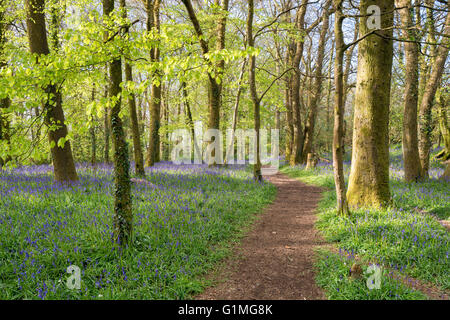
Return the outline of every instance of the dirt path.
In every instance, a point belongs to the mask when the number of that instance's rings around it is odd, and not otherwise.
[[[278,191],[277,198],[263,213],[253,227],[251,231],[234,250],[234,255],[212,276],[220,282],[215,286],[209,288],[195,299],[234,299],[238,300],[247,299],[301,299],[325,299],[324,293],[315,284],[313,267],[314,247],[324,243],[314,227],[316,206],[321,197],[321,188],[310,186],[281,174],[265,177],[277,187]]]

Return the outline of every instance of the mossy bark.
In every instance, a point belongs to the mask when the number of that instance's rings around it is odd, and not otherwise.
[[[66,141],[62,147],[58,145],[58,141],[66,139],[68,134],[62,104],[62,98],[61,93],[58,89],[58,85],[53,83],[46,86],[43,90],[47,93],[48,99],[44,102],[45,119],[44,117],[45,124],[49,127],[57,126],[56,129],[48,130],[48,137],[51,148],[51,152],[54,170],[55,180],[62,183],[70,183],[79,179],[76,171],[72,153],[70,141]],[[44,9],[45,9],[45,0],[26,0],[25,4],[27,16],[26,20],[28,37],[30,48],[30,52],[38,56],[43,55],[47,55],[50,53],[47,39],[47,34]]]
[[[448,10],[442,38],[442,44],[437,48],[435,60],[433,64],[431,73],[426,85],[419,109],[419,152],[423,178],[424,177],[428,177],[429,165],[431,148],[432,144],[431,140],[432,130],[432,109],[437,89],[440,83],[449,51],[450,40],[450,0],[448,3]]]
[[[405,65],[405,71],[406,77],[405,82],[404,105],[403,134],[402,142],[405,176],[405,180],[409,182],[419,181],[421,174],[421,166],[419,157],[418,142],[418,130],[417,113],[418,99],[419,71],[419,50],[418,43],[412,42],[404,42],[406,64]],[[397,0],[396,5],[401,8],[399,11],[401,20],[403,37],[408,40],[413,40],[417,38],[417,31],[413,26],[411,0]]]
[[[109,96],[112,100],[111,113],[111,123],[112,137],[114,156],[114,173],[115,195],[113,224],[114,238],[114,242],[122,246],[129,244],[132,238],[133,226],[132,204],[131,197],[130,165],[129,162],[128,147],[125,137],[122,120],[120,117],[121,103],[121,97],[122,67],[121,56],[114,58],[109,64]],[[105,18],[109,18],[114,9],[114,0],[103,0],[103,10]]]
[[[390,0],[361,0],[360,5],[360,14],[365,14],[369,5],[377,5],[381,10],[381,28],[386,30],[377,30],[378,35],[372,34],[359,42],[358,53],[358,64],[353,131],[352,163],[347,194],[348,203],[352,207],[359,207],[366,206],[375,207],[386,206],[390,200],[389,177],[389,116],[391,73],[393,56],[392,30],[393,20],[394,2]],[[367,26],[367,17],[362,17],[360,21],[360,38],[372,31]]]

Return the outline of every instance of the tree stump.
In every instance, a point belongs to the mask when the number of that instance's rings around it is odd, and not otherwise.
[[[308,153],[307,160],[306,170],[310,170],[316,167],[317,165],[317,160],[313,153]]]

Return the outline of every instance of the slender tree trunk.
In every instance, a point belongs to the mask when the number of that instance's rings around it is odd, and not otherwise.
[[[431,112],[435,96],[443,74],[449,50],[450,42],[449,38],[450,34],[450,2],[449,0],[447,8],[448,9],[445,26],[442,38],[442,44],[436,49],[436,57],[431,74],[427,82],[420,106],[419,111],[419,152],[422,171],[422,176],[426,178],[428,176],[431,147],[431,143],[432,125],[431,120],[432,116]]]
[[[209,46],[204,36],[198,20],[195,13],[190,0],[182,0],[182,1],[186,8],[190,19],[192,23],[199,41],[205,61],[214,71],[208,73],[208,82],[209,110],[208,129],[220,129],[220,114],[222,90],[222,81],[216,80],[223,77],[224,61],[220,61],[214,65],[207,57],[210,51]],[[221,50],[225,48],[225,34],[227,18],[226,12],[228,11],[229,0],[221,0],[221,7],[222,13],[217,21],[216,34],[216,50]],[[215,4],[218,5],[219,1],[215,0]],[[214,159],[216,154],[211,154]]]
[[[409,42],[404,43],[406,61],[405,68],[406,77],[405,82],[404,105],[403,136],[403,155],[405,175],[405,180],[409,182],[416,181],[421,177],[421,167],[418,148],[417,116],[419,69],[419,49],[417,43]],[[411,0],[397,0],[396,5],[404,9],[399,10],[403,30],[402,31],[404,37],[409,40],[413,40],[417,38],[417,30],[412,29],[414,24],[412,19]]]
[[[256,160],[254,166],[254,179],[259,181],[263,181],[262,180],[260,153],[260,100],[257,93],[256,84],[256,58],[253,54],[249,58],[249,83],[251,98],[254,110],[254,122],[256,137]],[[249,48],[254,47],[253,28],[254,6],[254,0],[248,0],[248,7],[247,30],[247,44]]]
[[[109,63],[109,76],[110,80],[109,97],[114,98],[114,102],[111,107],[111,120],[112,138],[114,154],[114,170],[115,192],[114,219],[113,218],[114,241],[122,246],[129,244],[132,238],[133,224],[131,193],[130,168],[128,152],[128,148],[125,137],[122,120],[120,117],[121,101],[121,95],[122,69],[121,56],[112,57],[113,60]],[[103,12],[105,18],[109,18],[114,9],[114,0],[103,0]]]
[[[304,41],[305,40],[301,39],[296,41],[296,50],[292,62],[293,62],[292,66],[294,70],[292,77],[291,92],[292,96],[293,122],[294,135],[293,146],[290,162],[291,166],[301,163],[304,138],[303,133],[300,109],[301,108],[300,101],[300,63],[303,55]],[[296,23],[298,31],[303,35],[305,31],[304,28],[304,24],[308,0],[302,0],[301,6],[298,10]]]
[[[96,143],[95,122],[95,118],[93,112],[91,115],[91,121],[89,131],[90,131],[91,141],[91,164],[93,167],[96,163],[96,152],[97,148]],[[93,103],[95,100],[95,84],[92,89],[92,94],[91,99]]]
[[[389,115],[391,74],[393,55],[393,47],[392,34],[392,29],[376,31],[382,36],[371,35],[360,41],[358,49],[358,67],[355,100],[352,159],[352,163],[347,194],[348,204],[353,207],[366,206],[378,207],[387,205],[390,201],[389,178]],[[381,10],[381,28],[392,28],[393,22],[394,1],[389,0],[360,0],[360,12],[365,14],[370,5],[377,5]],[[360,23],[360,38],[371,31],[367,25],[367,17],[362,17]]]
[[[332,84],[332,80],[333,80],[331,76],[332,74],[334,53],[335,47],[335,42],[333,39],[332,44],[331,53],[329,65],[328,76],[327,94],[326,111],[326,127],[327,137],[326,148],[327,152],[332,149],[329,147],[328,137],[330,133],[330,126],[331,128],[330,121],[330,114],[331,98]]]
[[[236,95],[235,102],[233,110],[232,127],[232,135],[230,141],[230,143],[227,149],[225,159],[225,164],[229,156],[228,155],[232,153],[232,148],[234,148],[234,144],[235,132],[237,127],[240,99],[242,91],[242,84],[245,72],[246,65],[247,63],[247,59],[244,59],[241,69],[238,81],[238,90]]]
[[[62,104],[62,97],[57,84],[53,83],[46,86],[43,90],[47,93],[48,98],[44,105],[45,115],[45,122],[48,127],[53,127],[56,123],[58,128],[49,130],[48,136],[50,145],[54,169],[55,180],[64,183],[70,183],[79,179],[77,175],[71,149],[70,141],[66,141],[67,135],[67,129]],[[45,0],[26,0],[25,4],[27,15],[26,21],[27,25],[28,37],[31,53],[39,55],[46,55],[50,54],[47,38],[44,8],[45,10]],[[65,142],[62,146],[61,142]]]
[[[334,80],[335,84],[334,107],[334,118],[333,141],[333,166],[335,185],[336,189],[337,209],[338,214],[348,215],[349,211],[345,193],[345,184],[343,158],[343,147],[344,143],[343,136],[344,117],[345,107],[343,103],[344,88],[343,81],[343,64],[345,48],[342,27],[344,16],[343,17],[342,6],[343,0],[334,0],[335,14],[335,27],[334,29],[336,53],[334,67]]]
[[[147,159],[147,166],[152,166],[160,160],[160,139],[159,132],[160,128],[161,96],[161,81],[162,79],[161,70],[156,70],[153,75],[151,90],[150,107],[150,121],[149,144]],[[160,0],[147,0],[147,12],[148,16],[147,21],[147,31],[151,31],[154,30],[159,36],[160,32]],[[160,59],[160,50],[159,44],[151,49],[151,59],[153,63],[158,63]]]
[[[130,114],[132,135],[135,166],[135,172],[137,176],[144,177],[145,175],[143,155],[141,144],[139,125],[137,114],[136,101],[136,97],[134,93],[130,93],[128,97],[128,101]],[[127,82],[133,82],[133,74],[132,67],[129,62],[125,61],[125,76]],[[120,6],[123,11],[123,18],[126,19],[127,17],[126,0],[120,0]],[[127,27],[126,31],[127,35],[129,33],[129,29]]]
[[[450,160],[450,127],[448,121],[448,116],[447,112],[448,104],[448,90],[443,89],[440,93],[438,100],[439,108],[439,122],[440,134],[444,143],[444,147],[442,151],[437,155],[436,154],[436,159],[440,160],[444,162]]]
[[[110,163],[110,157],[109,159],[110,149],[110,127],[111,129],[110,122],[110,112],[109,107],[105,106],[104,115],[104,142],[105,146],[104,153],[104,162],[106,163]]]
[[[8,147],[10,144],[9,120],[9,116],[6,114],[5,110],[9,108],[11,102],[8,96],[7,98],[0,99],[0,144],[3,140]],[[7,28],[5,20],[6,7],[5,6],[4,0],[0,0],[0,69],[1,69],[7,66],[7,61],[5,56],[6,34],[6,28]],[[0,156],[0,168],[10,161],[9,151],[6,156]]]
[[[309,113],[305,127],[304,142],[303,149],[302,153],[303,163],[307,162],[308,153],[312,153],[313,149],[314,138],[315,124],[317,116],[317,107],[320,97],[322,89],[322,81],[323,83],[322,71],[325,49],[326,40],[326,36],[328,31],[329,19],[329,12],[328,7],[324,7],[323,24],[320,34],[317,53],[318,52],[315,75],[313,90],[309,105]],[[329,2],[326,3],[329,5]]]
[[[185,106],[185,111],[187,118],[187,125],[189,126],[193,143],[193,148],[192,150],[194,155],[197,154],[201,154],[200,151],[198,144],[196,140],[194,124],[190,104],[188,98],[188,94],[186,86],[186,84],[183,80],[181,84],[182,89],[184,106]]]

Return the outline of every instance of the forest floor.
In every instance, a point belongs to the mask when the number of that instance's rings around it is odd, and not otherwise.
[[[314,226],[316,219],[316,210],[323,193],[322,188],[307,185],[297,180],[280,173],[264,177],[277,187],[277,197],[273,203],[264,210],[250,232],[234,250],[234,253],[209,276],[215,285],[206,289],[202,294],[198,295],[195,299],[275,299],[298,299],[302,300],[319,299],[327,299],[324,293],[315,283],[314,267],[315,247],[325,243]]]

